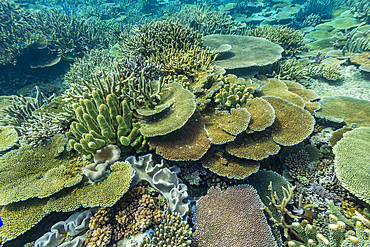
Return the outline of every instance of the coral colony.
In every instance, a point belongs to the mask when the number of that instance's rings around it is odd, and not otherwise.
[[[69,0],[62,4],[54,0],[32,0],[18,1],[0,0],[0,247],[54,247],[58,246],[97,247],[129,246],[138,247],[319,247],[370,246],[370,100],[369,87],[370,73],[370,4],[368,0],[250,1],[168,1]]]

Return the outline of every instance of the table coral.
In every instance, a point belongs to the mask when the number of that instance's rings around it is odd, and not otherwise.
[[[6,151],[12,148],[17,144],[18,140],[18,134],[15,128],[11,126],[6,126],[8,127],[2,126],[0,126],[0,140],[2,140],[1,143],[0,148],[0,152]]]
[[[283,48],[279,45],[265,39],[256,37],[235,35],[224,35],[215,34],[209,35],[203,37],[204,41],[204,45],[211,48],[216,48],[225,43],[230,44],[233,48],[227,53],[231,54],[225,59],[219,60],[215,59],[214,64],[221,66],[227,69],[247,68],[254,67],[259,67],[271,64],[277,61],[281,58],[281,53],[283,52]]]
[[[169,160],[181,161],[194,160],[199,160],[207,151],[210,147],[211,143],[207,137],[206,129],[204,129],[205,123],[203,118],[197,111],[187,122],[183,127],[166,135],[154,137],[149,139],[149,145],[154,148],[156,153]]]
[[[151,137],[169,134],[185,125],[188,120],[193,114],[196,108],[196,104],[194,95],[189,90],[185,89],[178,83],[172,83],[164,86],[160,102],[156,106],[151,109],[147,107],[143,109],[137,109],[138,113],[147,117],[139,122],[141,126],[140,130],[141,134],[147,137]]]
[[[357,124],[363,127],[370,127],[370,118],[369,120],[370,112],[370,102],[366,100],[359,99],[348,96],[328,96],[324,97],[319,101],[321,105],[321,109],[316,112],[315,116],[331,121],[339,123],[345,123],[347,127],[353,123]]]
[[[72,159],[76,158],[76,155],[64,152],[64,147],[67,141],[63,136],[57,135],[48,142],[44,146],[40,146],[34,149],[30,146],[24,146],[17,150],[11,151],[0,158],[0,187],[1,189],[0,204],[3,205],[35,197],[43,198],[48,197],[66,187],[70,187],[79,183],[82,179],[77,169],[84,163]]]
[[[201,197],[197,202],[197,206],[195,210],[195,214],[196,230],[194,234],[194,246],[249,246],[267,246],[276,247],[277,245],[272,234],[262,210],[261,211],[262,204],[258,195],[255,189],[248,185],[242,185],[235,187],[230,187],[223,193],[221,189],[212,187],[205,196]]]
[[[370,127],[361,127],[363,128],[358,128],[343,134],[343,138],[334,146],[333,151],[335,155],[334,163],[335,171],[344,188],[348,189],[352,193],[365,202],[370,203],[370,193],[369,189],[370,187],[369,183],[370,169],[368,151],[370,147]],[[348,150],[352,150],[349,153]]]
[[[257,172],[259,168],[259,162],[252,160],[248,160],[235,157],[225,152],[217,150],[217,148],[212,148],[202,157],[201,161],[203,166],[209,169],[219,175],[229,178],[239,179],[243,179],[247,177],[253,173]]]

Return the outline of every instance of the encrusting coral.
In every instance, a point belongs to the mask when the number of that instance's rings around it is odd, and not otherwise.
[[[255,189],[248,185],[242,185],[234,187],[230,187],[223,193],[220,188],[212,187],[205,196],[201,197],[197,202],[195,213],[196,230],[194,234],[194,246],[267,246],[276,247],[277,244],[272,234],[262,210],[261,209],[262,204],[258,195]]]

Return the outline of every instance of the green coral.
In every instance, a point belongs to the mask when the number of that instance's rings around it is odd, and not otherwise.
[[[57,135],[44,145],[34,148],[30,146],[25,146],[6,154],[0,158],[0,205],[4,205],[15,202],[35,197],[43,198],[51,195],[66,187],[70,187],[79,183],[82,179],[77,168],[83,166],[83,162],[79,162],[75,154],[64,152],[64,147],[67,141],[62,135]]]
[[[342,76],[341,74],[342,68],[339,64],[331,63],[322,63],[318,64],[314,63],[307,66],[306,66],[305,70],[307,75],[313,77],[322,77],[328,80],[333,81],[340,79]]]
[[[0,148],[0,152],[2,152],[10,149],[16,145],[18,141],[18,134],[15,128],[10,126],[4,127],[6,126],[0,126],[0,141],[1,139]]]
[[[166,212],[162,222],[154,228],[154,232],[151,232],[148,236],[144,237],[142,242],[140,243],[139,247],[152,247],[161,246],[165,243],[166,245],[188,247],[191,243],[190,237],[192,232],[190,226],[184,221],[182,219],[178,213],[174,213],[170,214],[171,213]]]
[[[304,39],[303,35],[300,31],[287,27],[278,25],[274,26],[264,25],[266,26],[259,26],[255,28],[246,31],[246,35],[265,38],[269,40],[274,43],[281,45],[284,49],[284,53],[288,56],[294,56],[294,54],[298,53],[305,50],[305,44],[307,43]]]
[[[120,102],[115,94],[110,94],[105,98],[100,90],[99,89],[92,91],[92,98],[86,92],[83,99],[73,105],[76,115],[77,121],[72,122],[70,129],[66,134],[69,140],[69,148],[73,148],[80,153],[88,157],[99,149],[110,144],[116,144],[125,147],[126,151],[133,147],[139,152],[146,151],[147,145],[146,146],[147,140],[140,133],[140,124],[132,122],[132,113],[126,100]]]
[[[120,42],[114,46],[111,52],[119,58],[126,57],[131,57],[137,55],[141,55],[147,58],[149,58],[157,53],[161,53],[164,49],[170,48],[185,49],[191,47],[201,46],[201,36],[198,32],[194,31],[189,27],[185,27],[176,21],[167,20],[161,21],[146,23],[130,32],[121,33]]]
[[[248,99],[254,98],[253,97],[254,88],[250,85],[235,85],[226,84],[219,92],[215,94],[214,99],[215,102],[224,106],[232,108],[243,107],[246,105]]]
[[[370,204],[370,161],[368,153],[370,149],[370,127],[361,127],[345,133],[343,134],[343,138],[334,146],[333,151],[335,155],[334,166],[337,177],[343,186],[345,188],[362,200]]]

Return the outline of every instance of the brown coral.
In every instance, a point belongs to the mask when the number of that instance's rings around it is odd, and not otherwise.
[[[204,128],[204,120],[201,115],[197,112],[191,117],[185,125],[180,129],[164,136],[159,136],[149,139],[149,145],[155,148],[156,153],[159,154],[165,158],[171,160],[183,161],[188,160],[197,160],[201,158],[207,151],[210,147],[210,141],[208,140],[206,132]]]
[[[218,151],[214,148],[212,148],[201,158],[202,165],[207,168],[221,176],[225,176],[229,178],[239,179],[243,179],[247,177],[251,174],[257,172],[259,168],[259,162],[252,160],[248,160],[234,157],[226,153],[227,152]]]
[[[276,247],[277,245],[272,234],[262,210],[262,203],[256,191],[250,185],[242,185],[235,187],[230,187],[223,193],[220,188],[210,188],[207,195],[202,197],[198,200],[195,212],[195,219],[197,226],[194,236],[194,246],[230,246],[237,247],[241,246],[258,247],[262,246],[267,247]]]

